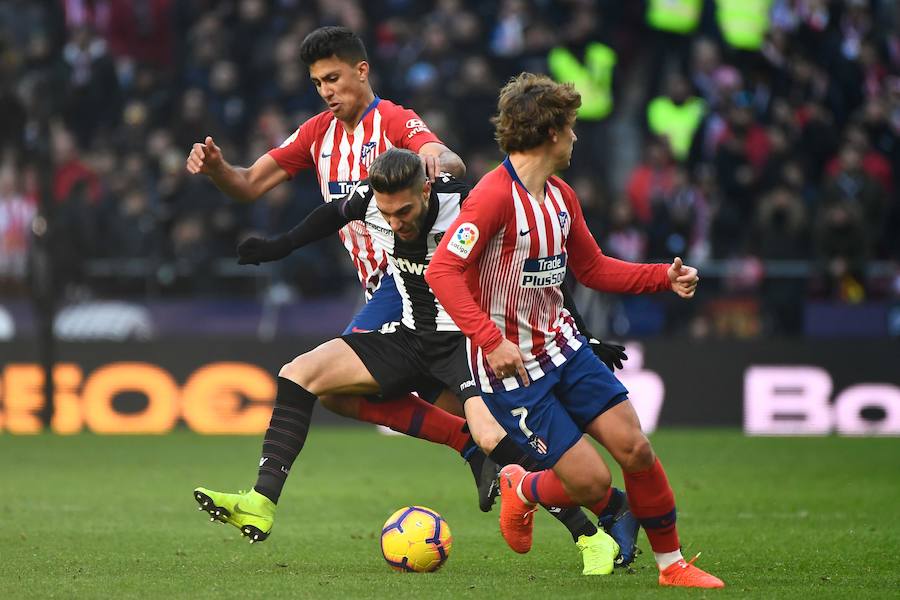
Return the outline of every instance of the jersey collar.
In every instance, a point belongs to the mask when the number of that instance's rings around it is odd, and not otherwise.
[[[382,99],[376,95],[371,103],[370,103],[361,116],[357,124],[361,123],[371,111],[375,109]]]

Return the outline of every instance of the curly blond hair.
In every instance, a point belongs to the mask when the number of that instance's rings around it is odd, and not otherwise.
[[[509,81],[501,90],[498,103],[498,113],[490,120],[496,127],[495,138],[503,152],[508,153],[528,150],[539,146],[547,141],[551,129],[559,132],[574,121],[578,109],[581,105],[581,96],[570,83],[557,83],[547,76],[524,72]]]

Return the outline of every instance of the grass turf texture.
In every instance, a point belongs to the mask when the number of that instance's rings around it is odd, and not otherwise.
[[[210,522],[196,508],[191,492],[197,484],[228,492],[253,484],[259,443],[256,437],[203,437],[184,432],[162,437],[0,436],[0,475],[3,503],[0,532],[0,598],[102,597],[131,598],[477,598],[663,598],[689,597],[834,598],[895,597],[900,587],[900,440],[829,438],[793,439],[747,438],[734,431],[665,431],[652,436],[676,492],[685,556],[704,551],[698,564],[727,581],[725,591],[659,589],[646,538],[633,570],[602,578],[581,576],[580,557],[564,529],[545,513],[538,516],[532,553],[520,557],[507,549],[498,532],[497,513],[479,513],[470,471],[451,450],[411,439],[381,436],[369,428],[314,429],[283,494],[272,538],[252,547],[233,527]],[[425,575],[393,573],[380,556],[378,534],[385,517],[404,504],[421,504],[438,510],[450,523],[454,536],[452,556],[440,572]]]

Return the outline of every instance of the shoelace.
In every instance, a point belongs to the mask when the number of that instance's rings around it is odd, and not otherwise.
[[[537,512],[538,508],[536,505],[535,507],[530,510],[526,511],[523,516],[523,524],[527,524],[533,519],[533,515]]]

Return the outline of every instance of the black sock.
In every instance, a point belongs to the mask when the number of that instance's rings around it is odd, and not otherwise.
[[[519,447],[516,442],[506,435],[500,441],[489,455],[492,460],[501,467],[510,464],[518,464],[529,470],[533,470],[537,465],[536,461]]]
[[[311,417],[316,400],[316,396],[294,382],[282,377],[278,377],[275,404],[269,426],[265,434],[257,481],[254,487],[256,491],[277,503],[293,462],[300,452],[307,438]]]
[[[581,535],[592,536],[598,532],[597,528],[580,507],[545,507],[556,519],[565,525],[572,537],[573,541],[577,541]]]
[[[561,522],[569,531],[575,541],[582,535],[590,536],[597,533],[597,528],[578,506],[568,508],[543,506],[552,516]],[[489,456],[499,465],[519,464],[529,471],[538,470],[538,463],[532,456],[524,452],[508,435],[503,437]]]
[[[479,448],[475,447],[472,451],[468,452],[467,461],[477,484],[479,483],[481,474],[486,456]]]

